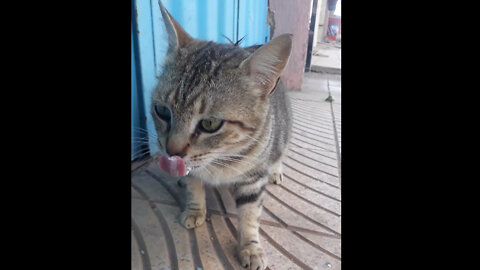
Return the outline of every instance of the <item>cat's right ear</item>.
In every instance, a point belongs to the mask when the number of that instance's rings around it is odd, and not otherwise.
[[[193,39],[168,12],[161,2],[161,0],[158,1],[168,36],[168,53],[172,53],[178,49],[183,48],[189,43],[193,40]]]

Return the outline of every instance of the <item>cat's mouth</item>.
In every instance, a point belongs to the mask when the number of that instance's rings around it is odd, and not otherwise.
[[[192,165],[186,164],[182,158],[178,156],[172,156],[170,157],[165,155],[160,157],[159,162],[159,168],[173,177],[180,177],[184,176],[189,175],[192,170],[201,166],[197,165]]]
[[[190,166],[187,166],[186,169],[186,176],[187,176],[195,169],[201,167],[200,165],[194,165]]]
[[[169,157],[165,155],[160,157],[159,164],[160,169],[167,173],[173,177],[178,177],[185,176],[187,171],[187,168],[182,158],[178,156],[173,156]]]

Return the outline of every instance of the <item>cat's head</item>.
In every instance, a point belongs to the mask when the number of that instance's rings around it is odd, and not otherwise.
[[[165,155],[182,157],[186,166],[199,169],[219,165],[211,164],[226,159],[226,155],[234,155],[249,147],[267,119],[269,99],[288,60],[292,46],[291,35],[282,35],[253,51],[253,47],[246,49],[230,44],[222,44],[194,39],[186,32],[160,4],[168,36],[168,49],[163,73],[160,77],[158,85],[152,96],[151,112],[156,128],[160,151]]]

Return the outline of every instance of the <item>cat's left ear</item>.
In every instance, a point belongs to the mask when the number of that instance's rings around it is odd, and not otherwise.
[[[240,64],[240,68],[246,69],[248,75],[251,79],[263,92],[263,94],[268,95],[272,93],[275,87],[279,77],[287,64],[291,52],[292,44],[292,34],[283,34],[273,39],[269,42],[258,49],[250,56]]]
[[[168,36],[168,53],[172,53],[178,49],[184,47],[193,40],[193,39],[168,12],[161,2],[161,0],[158,1]]]

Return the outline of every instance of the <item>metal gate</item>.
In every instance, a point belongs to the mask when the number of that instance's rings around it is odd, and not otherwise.
[[[157,83],[157,77],[161,74],[163,61],[167,48],[167,38],[162,17],[157,0],[132,0],[132,67],[131,78],[132,84],[131,88],[132,102],[132,156],[132,160],[146,153],[154,153],[159,150],[154,139],[156,133],[148,108],[151,100],[151,94]],[[269,28],[267,24],[268,0],[161,0],[168,11],[192,37],[205,40],[210,40],[221,43],[228,43],[224,35],[235,42],[243,37],[242,46],[248,46],[256,44],[263,44],[269,40]]]

